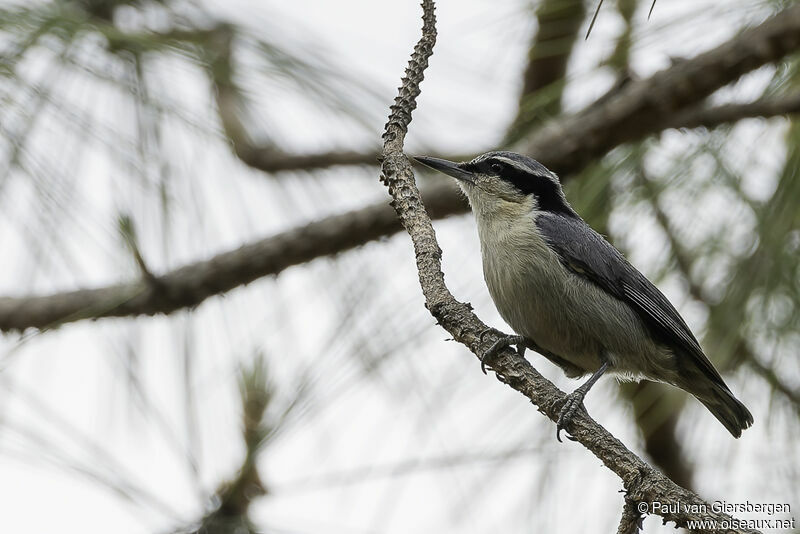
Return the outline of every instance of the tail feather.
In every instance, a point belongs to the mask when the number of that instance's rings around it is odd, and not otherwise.
[[[694,394],[706,407],[726,428],[735,438],[739,438],[743,430],[750,427],[753,423],[753,416],[745,406],[737,399],[733,396],[732,392],[723,385],[715,384],[702,395]]]

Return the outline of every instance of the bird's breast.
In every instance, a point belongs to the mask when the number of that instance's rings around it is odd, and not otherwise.
[[[555,352],[564,349],[567,332],[562,332],[568,313],[568,274],[556,255],[536,232],[523,229],[513,231],[507,228],[504,233],[495,232],[491,238],[481,239],[484,276],[491,296],[501,316],[516,332],[532,339],[541,346]]]
[[[616,354],[626,354],[641,350],[648,352],[652,349],[644,346],[648,341],[640,321],[627,306],[589,281],[569,271],[562,263],[557,253],[548,246],[532,221],[528,225],[496,221],[479,230],[482,251],[484,275],[491,296],[501,316],[517,333],[531,339],[538,345],[588,372],[596,370],[602,363],[601,357],[612,357]]]

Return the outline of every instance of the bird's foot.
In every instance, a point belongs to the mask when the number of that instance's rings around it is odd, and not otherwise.
[[[492,359],[502,350],[509,346],[516,345],[518,353],[523,357],[526,348],[525,343],[525,337],[517,335],[507,335],[494,328],[491,327],[480,334],[479,339],[483,341],[484,336],[489,333],[493,333],[500,338],[481,356],[481,369],[484,374],[487,374],[486,367],[486,363]]]
[[[566,396],[564,403],[561,408],[557,424],[557,429],[556,436],[558,441],[561,442],[560,433],[563,429],[566,431],[568,426],[572,424],[572,419],[579,409],[585,409],[583,402],[586,393],[579,388]],[[567,434],[566,437],[573,441],[577,441],[573,437]]]
[[[560,432],[567,429],[566,427],[570,425],[573,417],[579,409],[586,409],[583,405],[583,401],[587,393],[605,372],[609,368],[609,364],[607,360],[603,360],[601,365],[584,384],[580,386],[574,391],[566,396],[564,403],[561,408],[557,424],[557,431],[556,436],[558,441],[561,442],[560,436]],[[569,440],[576,441],[574,437],[567,435]]]

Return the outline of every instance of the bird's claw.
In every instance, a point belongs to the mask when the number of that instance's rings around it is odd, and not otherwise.
[[[483,330],[479,336],[479,341],[483,342],[486,335],[490,333],[492,333],[498,336],[499,337],[506,337],[508,336],[499,330],[493,327],[488,327],[484,331]]]
[[[572,419],[576,412],[581,409],[585,409],[583,405],[583,400],[585,396],[585,393],[576,390],[566,396],[564,403],[561,408],[557,424],[557,429],[556,436],[558,441],[561,442],[560,433],[562,430],[567,431],[567,427],[572,424]],[[577,439],[567,434],[566,437],[573,441]]]
[[[486,362],[493,358],[502,350],[512,345],[516,345],[518,353],[524,356],[525,346],[525,341],[524,337],[516,335],[507,335],[494,328],[488,328],[480,334],[479,338],[482,342],[485,335],[490,332],[499,336],[499,338],[481,357],[481,369],[484,374],[487,374],[486,367]]]

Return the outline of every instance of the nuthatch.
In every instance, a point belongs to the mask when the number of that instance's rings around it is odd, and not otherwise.
[[[483,154],[468,162],[457,163],[431,157],[415,157],[418,162],[457,179],[475,214],[481,247],[484,276],[491,296],[502,317],[518,335],[502,337],[481,359],[488,361],[502,348],[511,345],[535,350],[563,369],[567,377],[592,376],[566,398],[557,425],[557,438],[580,407],[588,390],[607,371],[625,379],[646,379],[668,383],[692,394],[737,438],[754,422],[749,410],[736,399],[703,351],[688,326],[664,295],[573,210],[563,193],[558,177],[537,161],[513,152],[497,151]]]

